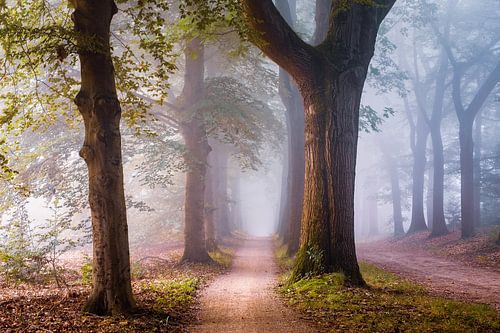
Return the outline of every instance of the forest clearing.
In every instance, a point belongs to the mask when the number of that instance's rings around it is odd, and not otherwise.
[[[500,2],[493,0],[200,0],[0,0],[0,332],[277,332],[500,332]]]

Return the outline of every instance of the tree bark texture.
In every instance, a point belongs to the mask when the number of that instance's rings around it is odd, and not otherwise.
[[[205,189],[205,181],[208,155],[210,151],[203,116],[195,107],[204,98],[204,46],[198,38],[194,38],[188,41],[185,51],[185,71],[183,92],[179,98],[183,112],[181,124],[181,130],[185,144],[185,161],[187,166],[185,192],[185,227],[184,234],[185,240],[184,251],[181,262],[207,262],[211,261],[206,248],[205,239],[204,217],[205,205],[204,199]]]
[[[304,100],[305,120],[305,183],[301,226],[302,225],[300,245],[293,274],[294,279],[326,272],[344,272],[347,284],[364,285],[357,263],[354,240],[354,184],[359,118],[359,104],[368,66],[372,56],[379,25],[395,1],[381,1],[380,6],[352,4],[343,9],[343,1],[333,1],[330,13],[329,27],[324,41],[315,48],[301,40],[283,18],[270,0],[257,1],[245,0],[244,5],[249,23],[261,33],[255,41],[262,51],[290,74],[296,82]]]
[[[91,211],[93,243],[93,284],[91,294],[85,306],[84,311],[100,315],[118,314],[133,310],[135,303],[132,295],[127,221],[123,177],[120,126],[121,110],[116,91],[114,68],[111,57],[110,40],[110,25],[112,18],[117,11],[115,1],[90,1],[78,0],[73,2],[75,10],[72,17],[78,37],[78,50],[81,68],[81,89],[74,100],[83,118],[85,127],[85,139],[79,154],[87,163],[89,179],[89,202]],[[98,49],[85,44],[92,39],[98,44]]]

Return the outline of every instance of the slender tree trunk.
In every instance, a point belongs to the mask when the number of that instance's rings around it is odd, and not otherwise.
[[[481,158],[482,136],[482,116],[480,111],[477,116],[475,121],[474,146],[474,223],[476,227],[481,226]]]
[[[185,192],[185,228],[184,232],[185,240],[184,251],[181,262],[207,262],[211,261],[206,249],[205,238],[204,217],[205,205],[204,201],[207,160],[210,149],[207,140],[207,136],[202,115],[192,109],[194,105],[204,98],[204,46],[198,38],[194,38],[188,42],[185,52],[185,78],[184,85],[180,100],[184,113],[184,120],[181,124],[181,131],[184,138],[186,150],[185,159],[187,167]]]
[[[432,222],[431,237],[444,235],[448,233],[444,216],[444,162],[443,147],[440,128],[440,123],[431,127],[431,136],[433,148],[433,189]]]
[[[214,146],[214,161],[215,185],[214,189],[215,209],[215,215],[217,238],[219,241],[231,234],[231,228],[229,219],[228,198],[228,154],[227,149],[222,143]]]
[[[430,230],[432,230],[433,222],[433,199],[434,197],[433,192],[434,194],[433,188],[434,169],[433,165],[434,161],[430,161],[429,166],[427,181],[426,192],[426,213],[427,225]]]
[[[377,193],[375,188],[373,188],[370,192],[368,199],[369,209],[368,207],[369,215],[369,235],[370,237],[379,235],[378,218],[378,210]]]
[[[208,157],[209,164],[209,168],[206,172],[205,185],[205,209],[204,213],[205,223],[205,242],[207,251],[213,251],[217,250],[217,246],[215,226],[215,216],[214,218],[216,207],[215,209],[214,190],[214,181],[213,158],[213,152],[211,152]]]
[[[240,185],[239,172],[237,172],[237,175],[233,177],[234,178],[230,181],[231,197],[231,220],[236,230],[240,230],[241,231],[243,227],[242,222],[241,202],[240,195]]]
[[[393,164],[390,171],[391,193],[392,200],[393,214],[394,232],[394,236],[400,236],[404,234],[403,220],[401,202],[401,193],[398,172],[397,168]]]
[[[423,117],[420,113],[417,115],[416,134],[416,141],[413,153],[413,171],[412,175],[413,179],[412,190],[412,215],[409,229],[407,232],[409,234],[427,229],[424,214],[424,206],[423,202],[426,159],[426,143],[429,132],[428,127],[425,123]]]
[[[287,209],[281,214],[283,227],[283,241],[287,246],[287,251],[289,255],[295,254],[299,247],[300,233],[300,223],[302,211],[302,205],[304,186],[304,115],[303,104],[296,84],[286,71],[280,68],[280,80],[279,91],[281,99],[286,108],[285,114],[288,142],[288,150],[287,154],[288,158],[287,169],[286,204],[283,206]],[[295,1],[279,0],[276,3],[278,9],[290,26],[294,26],[295,8]]]
[[[474,228],[474,182],[473,177],[474,173],[473,168],[474,164],[473,157],[473,119],[463,119],[460,123],[459,131],[460,153],[461,190],[461,210],[462,238],[468,238],[474,236],[475,233]]]
[[[382,141],[379,145],[386,161],[387,168],[390,180],[391,186],[391,193],[393,213],[393,228],[394,236],[400,236],[404,234],[403,218],[402,214],[401,197],[401,193],[397,163],[394,157],[392,156],[387,144]]]
[[[109,41],[111,19],[118,10],[114,1],[104,1],[95,2],[78,0],[73,2],[75,10],[73,16],[76,32],[81,36],[79,50],[81,69],[81,90],[74,100],[84,120],[85,130],[85,139],[80,154],[87,164],[89,179],[89,199],[92,221],[93,247],[93,285],[91,295],[85,306],[84,311],[100,315],[116,314],[131,311],[135,305],[132,294],[127,222],[123,178],[120,125],[121,110],[116,91],[114,72]],[[99,52],[89,50],[89,46],[83,43],[93,37],[101,44]]]

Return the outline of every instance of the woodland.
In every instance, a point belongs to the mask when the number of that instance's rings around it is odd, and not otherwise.
[[[89,0],[0,0],[0,332],[500,332],[500,2],[494,0]]]

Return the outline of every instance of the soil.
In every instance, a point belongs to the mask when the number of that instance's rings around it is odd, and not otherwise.
[[[357,250],[359,259],[371,263],[417,283],[424,285],[432,292],[441,296],[467,301],[472,301],[489,304],[500,311],[500,271],[495,267],[480,267],[475,263],[458,256],[454,257],[437,256],[430,249],[416,246],[408,246],[408,239],[406,242],[401,240],[391,242],[386,240],[372,243],[358,245]]]
[[[189,331],[206,333],[215,332],[243,332],[247,333],[258,332],[269,332],[278,333],[299,332],[304,333],[317,331],[312,324],[299,317],[292,309],[286,307],[278,296],[274,289],[277,284],[277,275],[279,271],[274,261],[273,246],[272,240],[267,238],[262,239],[245,239],[236,251],[232,268],[227,274],[218,277],[203,292],[201,296],[201,310],[198,321]]]

